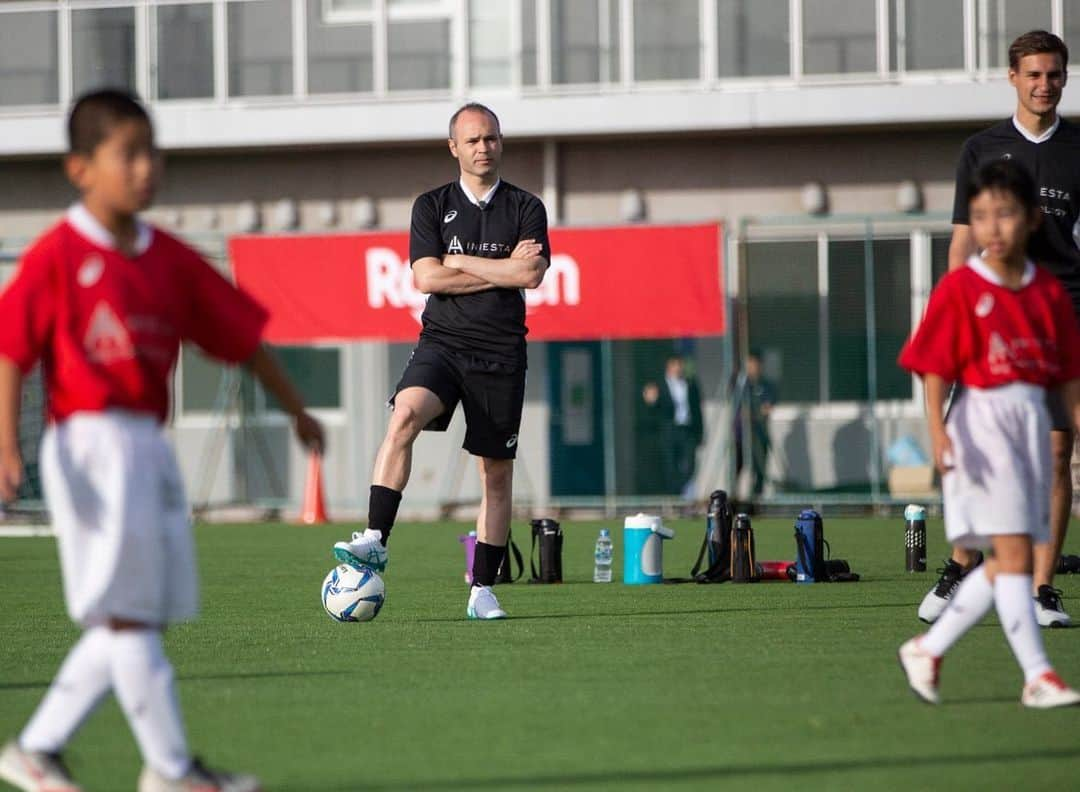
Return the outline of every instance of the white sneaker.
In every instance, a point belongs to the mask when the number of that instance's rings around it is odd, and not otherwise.
[[[1047,671],[1033,682],[1025,685],[1022,693],[1021,702],[1025,707],[1041,709],[1080,705],[1080,693],[1068,687],[1054,671]]]
[[[898,658],[901,666],[906,675],[908,683],[915,695],[925,702],[932,704],[940,704],[938,685],[941,658],[935,657],[921,648],[918,642],[918,638],[913,638],[902,645],[898,652]]]
[[[500,608],[499,604],[490,586],[471,586],[467,610],[467,618],[483,620],[503,619],[507,618],[506,612]]]
[[[82,788],[74,782],[59,756],[60,755],[26,751],[19,747],[16,741],[12,740],[5,745],[0,753],[0,778],[24,792],[82,792]]]
[[[1056,628],[1067,627],[1071,625],[1071,618],[1063,609],[1061,597],[1061,591],[1048,585],[1040,585],[1038,589],[1038,593],[1034,598],[1037,621],[1041,627],[1047,627]]]
[[[261,788],[259,782],[254,776],[228,773],[209,769],[198,759],[194,759],[186,775],[176,780],[167,779],[151,768],[145,766],[139,777],[137,791],[142,792],[260,792]]]
[[[939,578],[920,603],[917,614],[920,620],[929,624],[933,624],[945,609],[964,576],[964,568],[952,559],[948,559],[943,567],[938,570]]]
[[[358,567],[367,567],[379,572],[385,571],[388,561],[388,551],[381,541],[381,533],[376,530],[369,528],[362,533],[356,532],[352,533],[352,541],[342,541],[335,544],[332,552],[339,562]]]

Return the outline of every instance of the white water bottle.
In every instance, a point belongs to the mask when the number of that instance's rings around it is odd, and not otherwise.
[[[595,563],[593,581],[606,583],[612,581],[612,571],[613,549],[611,537],[608,528],[602,528],[596,542],[594,556]]]

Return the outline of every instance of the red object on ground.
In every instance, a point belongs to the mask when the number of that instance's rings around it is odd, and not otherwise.
[[[300,522],[309,525],[321,524],[329,522],[325,507],[322,480],[322,463],[320,454],[314,452],[310,455]]]
[[[760,576],[762,580],[781,580],[788,581],[789,577],[787,571],[789,567],[793,566],[795,562],[791,561],[762,561],[757,564],[760,570]]]

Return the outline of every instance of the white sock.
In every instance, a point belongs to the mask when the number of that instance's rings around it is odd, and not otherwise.
[[[919,639],[919,646],[934,656],[941,657],[972,627],[984,617],[994,603],[994,587],[985,575],[984,569],[980,566],[968,574],[960,584],[950,600],[948,605],[926,634]]]
[[[23,750],[37,752],[58,753],[84,721],[94,710],[111,687],[110,661],[110,634],[106,627],[93,627],[86,630],[68,654],[45,696],[19,737],[18,742]]]
[[[191,762],[179,707],[173,684],[173,669],[164,652],[160,634],[156,629],[140,630],[117,630],[112,633],[111,662],[113,684],[117,697],[136,739],[145,763],[171,781],[180,778],[187,772]]]
[[[999,574],[995,578],[994,595],[996,607],[1003,630],[1015,656],[1024,673],[1025,683],[1030,683],[1051,669],[1040,634],[1031,593],[1032,574]]]

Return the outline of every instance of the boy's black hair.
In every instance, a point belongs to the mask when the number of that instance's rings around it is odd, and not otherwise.
[[[1023,34],[1013,41],[1008,50],[1009,68],[1013,71],[1018,71],[1020,60],[1025,56],[1037,54],[1055,54],[1060,57],[1062,69],[1067,70],[1069,55],[1068,49],[1064,42],[1058,36],[1044,30],[1033,30]]]
[[[1037,208],[1035,184],[1025,169],[1009,159],[997,159],[986,164],[979,169],[968,185],[968,194],[971,200],[986,190],[997,190],[1009,193],[1016,197],[1028,214]]]
[[[97,147],[105,140],[113,125],[121,121],[130,120],[141,120],[153,127],[148,113],[135,95],[127,91],[118,89],[101,89],[84,94],[75,102],[69,115],[67,125],[69,153],[90,156]]]

